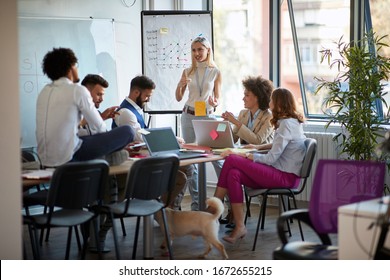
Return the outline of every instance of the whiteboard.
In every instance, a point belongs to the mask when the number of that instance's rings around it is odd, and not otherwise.
[[[114,23],[112,19],[74,19],[40,18],[19,18],[19,86],[20,102],[22,147],[36,147],[36,138],[35,134],[36,122],[36,103],[37,97],[44,85],[51,82],[48,77],[43,74],[41,65],[44,55],[55,47],[63,47],[72,49],[78,59],[80,81],[88,74],[101,74],[109,82],[109,86],[105,92],[105,98],[101,109],[119,104],[118,95],[115,50]]]
[[[186,100],[187,92],[181,102],[177,102],[175,96],[176,87],[181,77],[183,69],[191,66],[191,43],[193,39],[199,36],[205,36],[211,43],[213,42],[212,23],[212,12],[188,11],[179,12],[167,11],[142,11],[142,20],[141,24],[142,28],[142,56],[143,73],[154,81],[156,85],[152,98],[147,104],[146,111],[176,111],[182,109]]]

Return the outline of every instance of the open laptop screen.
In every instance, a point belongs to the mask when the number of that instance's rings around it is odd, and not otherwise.
[[[144,134],[143,136],[144,140],[148,147],[149,151],[152,155],[162,152],[175,151],[179,151],[180,147],[177,140],[171,127],[164,127],[162,128],[151,128],[146,130],[150,132],[149,134]]]
[[[206,146],[212,148],[233,148],[235,147],[231,129],[230,125],[228,121],[212,120],[192,120],[193,125],[197,144],[201,146]]]

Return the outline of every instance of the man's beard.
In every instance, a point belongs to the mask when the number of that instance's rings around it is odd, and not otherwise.
[[[145,101],[144,103],[139,95],[136,100],[136,104],[141,108],[143,108],[145,104]]]

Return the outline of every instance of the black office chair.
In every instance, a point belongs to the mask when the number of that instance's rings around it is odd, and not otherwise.
[[[277,233],[283,245],[274,250],[273,255],[273,259],[288,260],[334,260],[338,258],[338,247],[332,244],[329,234],[336,234],[338,231],[338,208],[343,205],[349,204],[380,197],[383,191],[385,170],[385,162],[344,160],[327,160],[321,159],[318,163],[313,183],[309,206],[309,209],[297,209],[285,212],[277,219]],[[321,242],[303,241],[293,241],[289,240],[284,231],[284,224],[291,219],[301,221],[310,227]]]
[[[141,159],[135,162],[130,169],[127,180],[126,196],[124,201],[103,206],[110,215],[113,221],[113,234],[116,254],[116,258],[120,260],[120,253],[118,245],[116,229],[114,222],[114,218],[137,217],[136,229],[135,233],[132,258],[135,259],[136,255],[140,221],[140,217],[150,216],[160,211],[162,215],[164,225],[166,241],[167,241],[170,258],[173,259],[165,212],[165,207],[170,204],[171,193],[175,185],[176,176],[179,166],[179,158],[174,154],[164,156],[152,157]],[[164,203],[161,199],[163,195],[168,198]]]
[[[254,189],[244,186],[245,193],[245,197],[250,199],[246,201],[247,212],[246,210],[245,224],[250,210],[249,209],[252,197],[262,196],[263,197],[261,205],[260,212],[257,225],[255,237],[252,249],[254,252],[256,245],[260,226],[260,222],[262,231],[264,228],[265,217],[266,213],[267,201],[269,195],[277,195],[280,199],[282,203],[283,211],[291,208],[290,202],[288,199],[288,207],[286,207],[283,197],[291,198],[295,209],[298,208],[295,197],[303,192],[306,187],[307,183],[307,179],[310,174],[314,158],[317,148],[317,142],[315,139],[307,138],[305,140],[306,152],[303,163],[300,176],[301,180],[300,187],[298,188],[292,189],[285,186],[279,188],[265,189]],[[303,231],[299,222],[299,228],[302,240],[304,240]],[[287,222],[288,231],[291,236],[289,224]]]
[[[35,256],[40,259],[39,247],[37,240],[36,229],[48,229],[58,227],[68,227],[68,234],[65,259],[69,259],[69,255],[73,228],[79,225],[85,225],[85,230],[90,221],[94,222],[94,230],[97,244],[98,229],[95,218],[98,216],[104,189],[107,182],[109,167],[106,161],[102,160],[90,160],[92,161],[76,162],[67,163],[56,168],[51,179],[51,186],[48,192],[47,201],[48,212],[43,214],[24,216],[23,219],[24,223],[33,228],[32,246]],[[86,257],[85,256],[88,234],[83,234],[84,239],[83,242],[82,258]]]

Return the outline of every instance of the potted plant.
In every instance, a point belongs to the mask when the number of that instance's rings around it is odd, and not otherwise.
[[[389,76],[390,66],[390,59],[381,54],[382,48],[389,47],[383,41],[384,37],[377,37],[374,32],[367,32],[360,41],[347,43],[343,41],[343,36],[336,44],[336,50],[326,49],[321,50],[321,63],[326,60],[331,69],[337,67],[338,73],[334,79],[329,81],[323,78],[314,78],[319,82],[315,94],[324,94],[324,112],[329,116],[329,120],[325,127],[328,128],[331,123],[338,123],[341,127],[341,132],[336,135],[334,139],[338,143],[342,156],[348,159],[363,160],[370,160],[379,159],[380,156],[375,152],[379,142],[383,139],[384,130],[381,126],[387,116],[379,115],[375,104],[379,103],[383,104],[387,107],[384,97],[387,93],[384,89]]]

